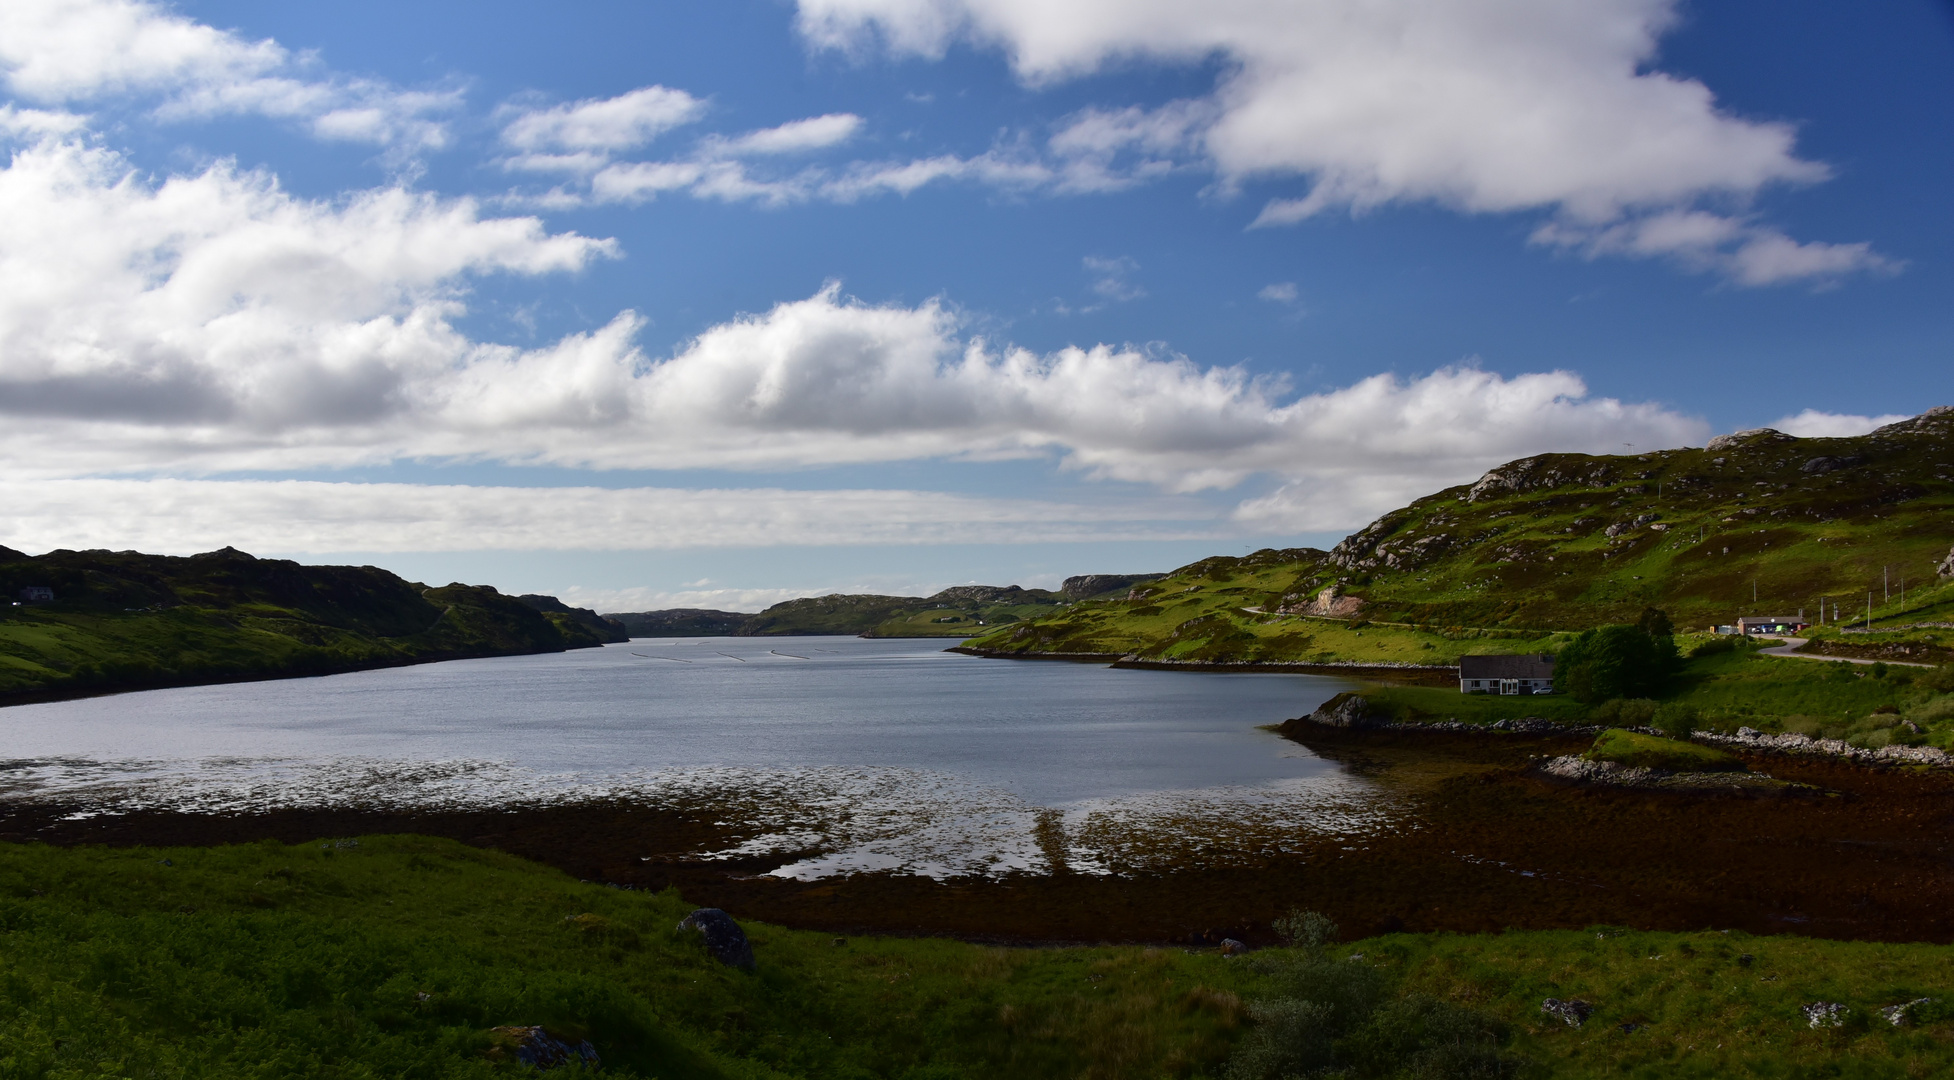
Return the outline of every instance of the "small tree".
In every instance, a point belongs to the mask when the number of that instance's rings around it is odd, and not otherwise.
[[[1590,704],[1616,698],[1652,698],[1661,696],[1678,665],[1676,648],[1672,636],[1651,634],[1645,625],[1667,626],[1667,617],[1650,608],[1658,620],[1651,620],[1646,612],[1642,625],[1614,624],[1582,632],[1557,655],[1555,683],[1581,703]]]

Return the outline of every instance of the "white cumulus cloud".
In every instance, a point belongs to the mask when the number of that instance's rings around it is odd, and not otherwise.
[[[1792,125],[1730,114],[1703,83],[1656,69],[1659,42],[1678,20],[1675,0],[1224,0],[1201,4],[1158,0],[799,0],[800,31],[815,47],[938,57],[958,39],[1003,49],[1021,79],[1035,87],[1078,78],[1138,58],[1182,65],[1221,58],[1223,75],[1209,98],[1145,110],[1090,108],[1050,142],[1053,152],[1112,187],[1146,174],[1110,168],[1115,154],[1138,153],[1140,169],[1164,167],[1187,152],[1202,156],[1228,189],[1255,180],[1302,179],[1307,191],[1268,202],[1255,224],[1289,225],[1330,209],[1362,210],[1391,203],[1432,202],[1469,212],[1546,212],[1553,220],[1552,238],[1597,252],[1662,253],[1699,265],[1709,260],[1740,284],[1761,285],[1893,268],[1863,244],[1803,244],[1725,213],[1731,231],[1715,240],[1639,221],[1712,203],[1750,200],[1769,187],[1822,182],[1831,170],[1797,154]]]
[[[591,152],[608,153],[638,148],[665,132],[696,121],[705,111],[705,102],[684,91],[655,85],[606,99],[589,99],[552,107],[509,110],[500,138],[510,147],[534,153]]]
[[[1039,353],[971,335],[947,302],[879,306],[844,297],[837,286],[714,326],[663,356],[645,353],[640,316],[625,310],[603,326],[527,349],[473,339],[456,326],[475,276],[569,272],[616,252],[612,242],[545,230],[533,217],[485,217],[474,203],[382,187],[327,202],[293,198],[269,176],[225,165],[152,183],[112,152],[52,135],[19,152],[0,172],[0,454],[16,477],[314,468],[405,459],[459,459],[583,467],[756,469],[910,460],[1049,456],[1081,474],[1184,492],[1230,487],[1255,474],[1279,476],[1290,486],[1242,512],[1315,530],[1355,523],[1413,493],[1465,479],[1507,458],[1540,451],[1685,444],[1707,434],[1700,422],[1658,406],[1594,398],[1566,371],[1506,376],[1454,367],[1411,378],[1381,376],[1301,397],[1238,367],[1206,366],[1163,349],[1100,344]],[[1087,268],[1128,293],[1131,260],[1103,259]]]
[[[1768,426],[1785,433],[1803,438],[1832,438],[1864,435],[1879,427],[1909,419],[1908,415],[1894,414],[1871,416],[1832,413],[1808,408],[1799,413],[1782,418]]]
[[[325,72],[315,56],[293,53],[271,39],[253,41],[201,23],[144,0],[9,0],[0,6],[0,80],[14,96],[59,105],[124,98],[154,98],[154,115],[167,121],[246,113],[302,122],[316,137],[383,145],[405,152],[438,148],[449,140],[443,115],[460,106],[459,90],[404,90],[381,80]]]
[[[964,543],[975,531],[1001,542],[1186,539],[1213,536],[1218,523],[1201,510],[1161,499],[1090,505],[1039,500],[985,498],[906,490],[835,490],[531,487],[303,481],[89,478],[58,481],[0,479],[0,496],[10,510],[0,524],[0,544],[23,550],[110,548],[184,554],[230,545],[249,550],[303,553],[519,550],[644,550],[821,545]]]
[[[800,153],[839,145],[850,140],[859,132],[864,122],[860,116],[847,113],[836,113],[796,120],[773,127],[753,131],[715,144],[716,151],[732,155],[756,154],[763,155]]]

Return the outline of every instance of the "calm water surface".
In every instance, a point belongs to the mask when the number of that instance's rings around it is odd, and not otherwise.
[[[104,811],[142,807],[218,810],[325,804],[445,805],[619,796],[710,805],[765,826],[740,852],[814,852],[776,872],[803,877],[865,868],[936,874],[1048,869],[1058,859],[1075,869],[1136,869],[1160,848],[1158,833],[1226,853],[1267,848],[1297,830],[1369,832],[1391,816],[1387,798],[1261,726],[1305,713],[1346,685],[1321,676],[1135,671],[1065,663],[991,660],[943,652],[941,640],[785,639],[653,639],[568,653],[442,663],[317,678],[174,689],[0,709],[0,793],[19,800],[55,798]]]

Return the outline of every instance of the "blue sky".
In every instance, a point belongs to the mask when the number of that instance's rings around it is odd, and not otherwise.
[[[1954,16],[1944,4],[1509,0],[1046,0],[845,0],[696,4],[343,3],[331,5],[22,0],[0,15],[0,133],[13,153],[0,189],[0,391],[11,546],[246,550],[555,593],[611,611],[680,604],[751,609],[789,595],[835,590],[922,591],[969,580],[1050,585],[1069,573],[1160,569],[1210,553],[1334,540],[1383,510],[1528,452],[1681,446],[1749,426],[1843,435],[1950,400]]]

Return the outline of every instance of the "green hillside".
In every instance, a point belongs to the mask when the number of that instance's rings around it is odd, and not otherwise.
[[[285,560],[263,560],[230,548],[185,558],[125,552],[59,550],[36,557],[0,547],[0,595],[16,599],[0,607],[0,702],[150,687],[326,673],[445,659],[554,651],[625,640],[622,629],[549,597],[506,597],[490,587],[453,584],[436,589],[409,582],[376,567],[308,566]],[[52,592],[53,600],[31,600],[42,588]]]
[[[1552,646],[1554,632],[1634,620],[1645,607],[1663,608],[1684,630],[1700,630],[1747,615],[1819,615],[1821,601],[1863,624],[1868,593],[1875,627],[1954,621],[1954,408],[1942,407],[1859,438],[1801,439],[1764,429],[1713,440],[1708,448],[1613,456],[1552,454],[1518,460],[1384,516],[1329,550],[1290,549],[1203,560],[1125,595],[1079,605],[968,641],[970,648],[1005,653],[1136,653],[1146,658],[1245,662],[1274,660],[1450,663],[1465,652],[1527,652]]]
[[[784,601],[754,615],[692,609],[608,614],[603,617],[625,626],[634,636],[745,636],[856,635],[870,637],[964,637],[1049,614],[1076,601],[1161,577],[1157,575],[1082,575],[1066,579],[1059,591],[976,585],[955,586],[925,598],[871,594],[835,594]]]

